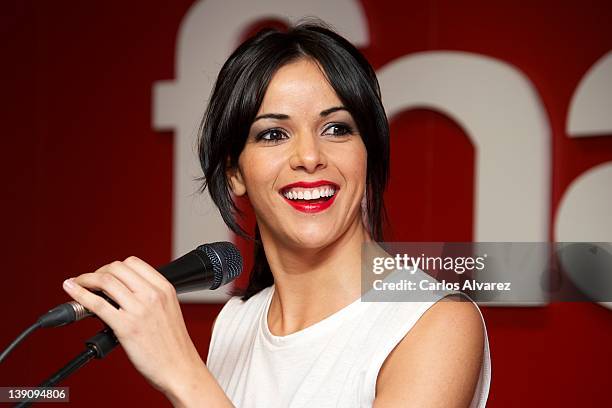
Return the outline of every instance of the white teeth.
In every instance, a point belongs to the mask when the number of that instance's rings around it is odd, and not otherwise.
[[[317,188],[304,190],[294,191],[289,191],[284,193],[285,197],[292,200],[316,200],[325,197],[332,197],[335,193],[335,189],[328,187],[321,188]]]

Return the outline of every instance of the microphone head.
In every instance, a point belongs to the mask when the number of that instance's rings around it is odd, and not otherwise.
[[[195,249],[201,252],[210,260],[213,267],[214,278],[214,282],[210,289],[213,290],[234,280],[242,272],[242,258],[238,249],[233,243],[227,242],[215,242],[201,245]]]

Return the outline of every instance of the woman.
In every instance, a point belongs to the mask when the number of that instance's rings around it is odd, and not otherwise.
[[[257,219],[255,263],[246,292],[229,300],[215,321],[207,365],[202,362],[187,333],[173,288],[155,269],[134,256],[65,282],[65,290],[110,325],[137,369],[176,406],[356,406],[481,407],[486,401],[490,376],[488,349],[483,319],[471,302],[458,302],[448,297],[436,302],[376,303],[360,302],[362,244],[382,240],[383,192],[388,178],[389,134],[375,74],[363,56],[346,40],[322,26],[304,24],[283,33],[275,30],[263,31],[240,46],[222,67],[202,126],[200,153],[206,184],[227,225],[237,233],[245,235],[235,218],[237,212],[232,195],[248,197]],[[118,310],[88,290],[103,290],[120,305]]]

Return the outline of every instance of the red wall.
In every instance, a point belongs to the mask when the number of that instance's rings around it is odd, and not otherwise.
[[[69,1],[61,2],[16,0],[1,2],[3,99],[2,174],[6,175],[2,191],[4,267],[0,349],[44,311],[67,299],[61,288],[62,280],[134,253],[156,266],[170,261],[173,134],[154,132],[151,127],[151,87],[154,81],[173,78],[176,30],[192,1]],[[609,1],[573,2],[549,1],[519,7],[518,2],[392,1],[363,1],[370,29],[371,46],[363,50],[376,69],[400,56],[423,50],[461,50],[495,57],[516,66],[533,82],[546,109],[553,133],[552,222],[561,196],[572,180],[590,167],[612,159],[612,137],[569,139],[565,129],[569,101],[584,72],[612,46],[612,6]],[[610,406],[609,369],[612,362],[612,312],[596,305],[585,304],[554,304],[540,308],[484,308],[492,351],[493,373],[490,406]],[[392,123],[393,142],[392,185],[387,196],[393,227],[389,240],[472,240],[474,150],[459,126],[441,115],[423,110],[404,113]],[[13,353],[0,369],[0,385],[36,385],[83,348],[83,341],[95,333],[99,324],[94,320],[36,334]],[[93,362],[64,384],[71,387],[71,401],[83,406],[139,403],[165,405],[163,396],[147,386],[119,348],[106,359]],[[203,356],[207,353],[211,323],[221,305],[185,305],[184,312],[191,335]],[[420,200],[404,200],[402,185],[412,185]],[[408,165],[398,160],[409,152],[416,159]],[[428,137],[395,137],[399,134],[420,134]]]

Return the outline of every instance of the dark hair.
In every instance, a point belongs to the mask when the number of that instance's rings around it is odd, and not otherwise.
[[[371,237],[377,241],[382,241],[383,223],[386,218],[383,196],[387,183],[389,171],[389,127],[381,100],[379,86],[374,71],[363,55],[347,40],[322,24],[304,23],[289,29],[285,32],[275,29],[264,29],[240,45],[224,64],[219,74],[200,128],[198,144],[199,157],[203,171],[201,193],[207,188],[223,219],[230,229],[243,238],[252,239],[237,222],[236,215],[242,215],[232,197],[226,174],[227,168],[237,166],[251,126],[273,75],[281,66],[302,58],[310,58],[317,61],[322,68],[330,84],[356,122],[367,151],[367,171],[366,182],[367,216]],[[245,300],[274,283],[256,224],[254,264],[246,290],[235,292]]]

